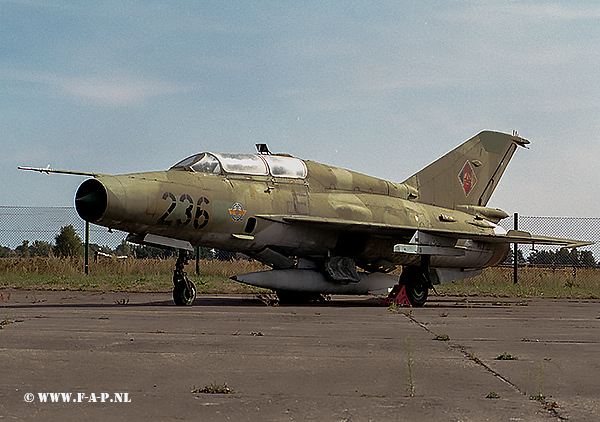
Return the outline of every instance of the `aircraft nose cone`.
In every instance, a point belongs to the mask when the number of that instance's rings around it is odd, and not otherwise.
[[[89,179],[82,183],[76,192],[75,201],[75,205],[77,212],[83,220],[90,222],[95,222],[101,218],[105,212],[108,204],[108,196],[107,191],[103,183],[96,179]]]

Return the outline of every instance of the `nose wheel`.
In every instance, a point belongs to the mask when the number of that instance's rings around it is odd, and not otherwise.
[[[196,296],[196,289],[194,283],[188,279],[184,268],[188,261],[187,256],[187,250],[180,249],[174,272],[173,279],[174,286],[173,293],[173,299],[176,305],[181,306],[189,306],[193,304]]]

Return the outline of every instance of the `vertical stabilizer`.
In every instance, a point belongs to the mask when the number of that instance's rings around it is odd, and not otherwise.
[[[530,142],[517,136],[491,131],[483,131],[409,178],[404,183],[415,187],[419,193],[418,202],[450,208],[454,208],[458,205],[467,205],[486,206],[504,171],[518,146],[524,146]]]

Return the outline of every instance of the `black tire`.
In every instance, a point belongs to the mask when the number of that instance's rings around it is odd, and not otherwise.
[[[416,266],[410,266],[405,268],[404,268],[400,277],[400,284],[405,285],[406,294],[409,301],[413,307],[422,307],[428,299],[428,282],[421,268]]]
[[[176,305],[181,306],[191,306],[196,298],[196,289],[194,284],[190,281],[186,282],[180,282],[176,284],[173,290],[173,299]]]

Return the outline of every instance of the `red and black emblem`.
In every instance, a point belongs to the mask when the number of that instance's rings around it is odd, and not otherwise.
[[[477,179],[473,167],[469,161],[467,160],[458,176],[458,177],[466,197],[467,197],[477,182]]]

